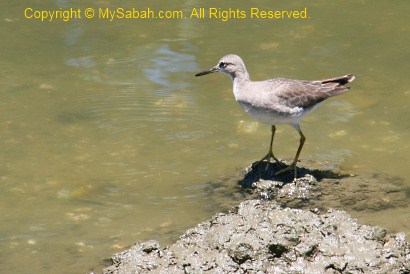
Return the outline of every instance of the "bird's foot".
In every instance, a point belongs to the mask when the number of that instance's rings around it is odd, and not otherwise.
[[[265,172],[267,172],[269,168],[270,165],[272,164],[271,159],[273,158],[275,160],[276,164],[280,166],[284,165],[283,163],[278,160],[275,156],[268,154],[264,157],[264,158],[257,162],[259,163],[257,164],[266,163],[265,170]]]
[[[296,163],[293,163],[291,164],[285,168],[280,170],[279,171],[275,173],[275,176],[282,174],[286,172],[291,171],[293,170],[294,174],[294,180],[296,180],[297,176],[297,174]]]
[[[265,161],[269,164],[271,159],[273,158],[277,164],[282,165],[283,165],[283,163],[277,159],[271,151],[266,155],[263,158],[257,162],[259,164]]]

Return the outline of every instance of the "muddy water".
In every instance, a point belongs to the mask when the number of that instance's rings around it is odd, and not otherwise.
[[[249,19],[158,20],[59,20],[48,22],[23,17],[27,4],[1,3],[0,99],[0,217],[0,247],[2,270],[15,273],[76,273],[101,269],[105,258],[134,242],[154,238],[165,244],[173,240],[187,228],[234,204],[237,200],[230,195],[236,188],[222,189],[226,200],[214,199],[214,182],[223,176],[236,174],[238,170],[264,155],[268,147],[269,127],[255,122],[242,111],[233,99],[230,80],[219,74],[196,79],[193,74],[216,64],[219,58],[228,53],[242,55],[253,80],[282,77],[309,79],[324,78],[352,73],[357,76],[349,93],[330,100],[304,119],[301,127],[308,138],[301,156],[340,166],[347,173],[383,172],[407,178],[410,149],[409,103],[410,91],[408,87],[409,27],[405,19],[408,3],[349,1],[342,3],[319,1],[308,5],[286,4],[275,6],[253,2],[241,3],[229,2],[223,3],[206,3],[207,7],[243,9],[249,8],[303,10],[306,6],[310,19],[264,20]],[[367,223],[385,225],[389,230],[410,232],[410,210],[401,208],[369,214],[351,212]],[[298,134],[288,126],[280,126],[277,132],[275,143],[276,156],[293,158],[298,142]],[[34,10],[75,8],[85,10],[88,6],[82,1],[44,1],[29,5]],[[204,3],[192,1],[185,4],[154,4],[151,9],[190,11]],[[91,7],[132,8],[132,4],[97,2]]]

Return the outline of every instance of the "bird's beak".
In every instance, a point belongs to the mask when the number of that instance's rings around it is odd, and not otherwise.
[[[218,66],[216,66],[206,71],[198,72],[200,73],[195,74],[195,76],[201,76],[216,72],[220,71],[219,70]]]

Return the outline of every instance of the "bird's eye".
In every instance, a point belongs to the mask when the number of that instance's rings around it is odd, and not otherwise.
[[[226,62],[220,62],[219,65],[219,67],[224,68],[228,65],[227,64]]]

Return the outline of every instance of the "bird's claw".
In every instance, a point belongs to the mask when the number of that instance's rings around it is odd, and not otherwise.
[[[277,164],[278,164],[282,165],[283,163],[276,158],[272,152],[270,152],[266,155],[259,161],[257,162],[260,163],[265,161],[269,163],[271,162],[269,161],[273,158]]]
[[[279,171],[275,173],[275,176],[282,174],[288,171],[292,171],[293,169],[294,175],[294,181],[297,177],[297,172],[296,165],[297,164],[293,163],[291,164],[285,168],[280,170]]]

